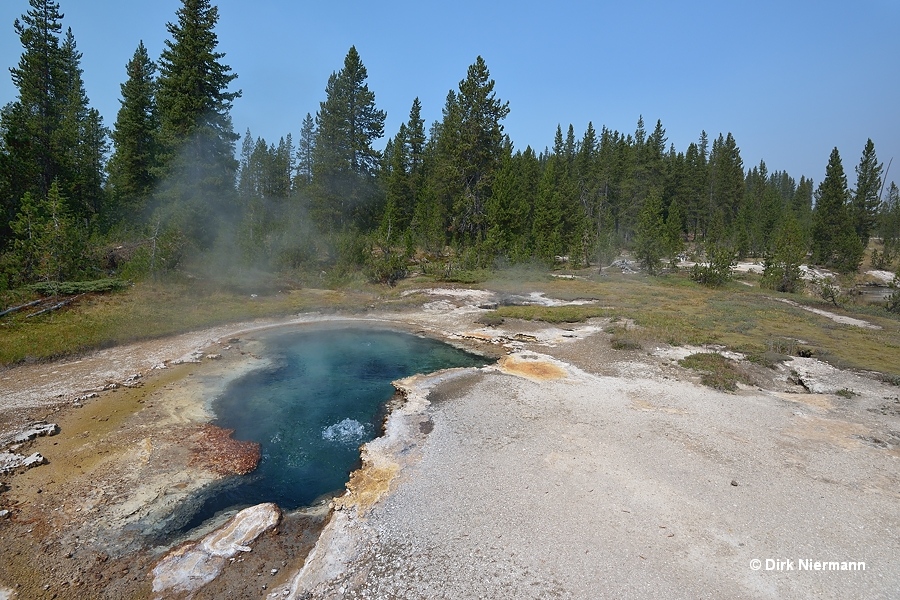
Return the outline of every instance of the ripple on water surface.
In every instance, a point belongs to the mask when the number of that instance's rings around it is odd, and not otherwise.
[[[256,472],[240,478],[206,501],[187,529],[193,528],[219,511],[272,501],[287,510],[311,504],[317,497],[343,489],[348,473],[359,465],[359,446],[378,435],[384,403],[395,393],[391,381],[419,373],[425,373],[453,367],[483,366],[486,360],[438,341],[389,330],[329,328],[270,333],[263,340],[271,366],[248,374],[233,382],[213,404],[217,416],[216,425],[235,430],[233,438],[260,442],[262,458]]]

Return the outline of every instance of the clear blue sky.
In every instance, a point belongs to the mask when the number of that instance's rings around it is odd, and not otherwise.
[[[747,169],[765,159],[768,168],[821,181],[831,149],[838,146],[851,187],[866,139],[872,137],[880,161],[896,158],[888,179],[900,179],[900,0],[758,0],[586,2],[480,1],[362,1],[220,0],[217,33],[224,60],[239,76],[232,86],[244,90],[231,111],[236,131],[242,136],[246,129],[272,143],[289,132],[297,139],[304,114],[317,112],[329,74],[340,69],[349,46],[355,45],[369,73],[368,83],[380,108],[387,111],[386,135],[394,135],[418,95],[427,124],[439,118],[448,89],[455,88],[477,56],[483,56],[496,82],[497,97],[510,102],[511,113],[503,124],[517,148],[551,146],[556,126],[572,123],[579,137],[588,123],[630,133],[642,114],[649,131],[660,118],[670,141],[681,152],[705,129],[711,138],[732,131]],[[158,57],[180,1],[60,0],[64,26],[71,26],[81,52],[87,93],[110,127],[114,124],[126,64],[141,39],[154,59]],[[14,67],[22,51],[12,21],[29,9],[27,0],[0,1],[0,64]],[[15,90],[7,73],[0,74],[0,104],[15,99]]]

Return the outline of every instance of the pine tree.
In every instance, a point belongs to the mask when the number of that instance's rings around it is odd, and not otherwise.
[[[74,215],[83,218],[99,214],[104,208],[105,156],[108,150],[108,131],[103,124],[99,112],[89,107],[89,101],[84,86],[80,64],[82,55],[77,49],[73,33],[70,27],[66,32],[61,48],[62,70],[62,87],[65,97],[60,125],[54,134],[56,147],[68,149],[60,160],[62,167],[57,182],[66,197]]]
[[[713,143],[709,158],[709,214],[720,211],[724,219],[725,226],[729,227],[732,221],[736,218],[740,208],[745,186],[744,179],[743,163],[740,155],[740,151],[730,131],[724,138],[721,133]]]
[[[292,184],[293,174],[296,169],[295,154],[292,135],[289,133],[280,139],[274,150],[271,167],[272,171],[272,183],[271,196],[280,199],[286,199],[292,195]]]
[[[504,158],[502,168],[496,173],[491,197],[487,205],[487,247],[495,255],[515,263],[530,260],[534,255],[535,241],[532,237],[537,229],[533,226],[535,207],[539,204],[540,182],[542,177],[540,163],[533,149],[529,145],[524,152],[517,152]]]
[[[255,196],[259,185],[256,179],[257,175],[252,166],[253,153],[255,145],[253,135],[248,127],[242,140],[239,164],[237,190],[242,201],[251,197]]]
[[[388,142],[385,149],[385,165],[382,171],[384,179],[386,206],[381,221],[382,238],[385,244],[389,244],[397,240],[400,233],[407,229],[414,209],[414,200],[410,183],[408,144],[408,136],[406,124],[402,122],[396,137]]]
[[[587,263],[595,257],[597,240],[604,225],[604,208],[602,204],[602,197],[598,153],[598,140],[593,124],[589,122],[579,145],[575,169],[575,177],[577,184],[579,207],[583,216],[583,230],[579,232],[581,237],[579,252],[582,256],[583,261]]]
[[[16,212],[19,201],[27,191],[37,198],[46,198],[54,181],[71,212],[78,217],[87,218],[99,211],[102,205],[103,164],[106,147],[106,131],[97,112],[90,109],[81,76],[80,55],[70,28],[61,39],[63,15],[59,12],[59,3],[48,0],[30,0],[30,10],[14,23],[14,28],[24,49],[19,62],[10,72],[18,93],[17,99],[5,107],[0,115],[0,130],[3,136],[4,158],[0,175],[5,195],[3,206],[5,216],[0,227],[0,247],[12,232],[6,225]]]
[[[376,108],[374,92],[370,91],[366,82],[367,72],[356,49],[352,46],[345,57],[343,69],[330,75],[326,88],[326,99],[322,102],[316,116],[317,132],[313,160],[314,181],[316,185],[314,201],[314,216],[321,225],[332,230],[340,230],[371,217],[368,212],[374,193],[374,180],[381,156],[372,146],[373,142],[383,136],[386,113]]]
[[[851,197],[850,211],[856,233],[863,247],[868,244],[869,238],[876,224],[876,217],[880,201],[881,178],[882,166],[877,160],[872,140],[868,139],[861,157],[859,164],[856,168],[857,180],[856,188]]]
[[[684,251],[685,245],[683,235],[683,214],[679,200],[676,198],[670,203],[665,220],[665,231],[666,253],[670,256],[673,267],[677,267],[678,259],[678,255]]]
[[[413,102],[410,110],[405,133],[408,168],[409,203],[404,209],[404,213],[407,217],[407,222],[411,223],[416,208],[425,190],[425,165],[427,140],[424,125],[424,120],[421,116],[421,104],[417,96]]]
[[[401,125],[397,135],[386,147],[381,176],[385,193],[385,213],[382,219],[382,231],[391,230],[395,236],[402,231],[406,231],[413,222],[423,189],[425,143],[424,122],[421,116],[421,104],[417,97],[413,102],[409,115],[409,120]],[[386,223],[391,226],[385,229]]]
[[[800,225],[792,213],[788,212],[779,227],[773,241],[772,247],[765,259],[763,275],[761,279],[761,286],[782,292],[793,293],[800,292],[803,288],[803,273],[800,268],[807,256],[807,243]]]
[[[733,234],[737,242],[737,249],[740,256],[763,256],[770,250],[774,234],[783,218],[783,210],[785,206],[768,172],[765,162],[761,160],[759,165],[751,169],[747,174],[745,181],[745,191],[734,227]]]
[[[75,154],[76,162],[74,193],[83,198],[82,204],[86,206],[89,215],[101,215],[107,213],[109,206],[108,194],[106,190],[106,174],[107,158],[110,148],[109,139],[110,131],[103,123],[102,117],[97,109],[90,108],[84,121],[79,130],[79,141],[77,145]]]
[[[3,131],[6,135],[6,148],[15,155],[16,166],[22,170],[15,174],[11,186],[14,197],[22,197],[27,190],[40,197],[46,197],[52,183],[61,173],[61,165],[54,145],[56,133],[60,128],[64,109],[62,98],[67,97],[63,88],[63,59],[58,36],[62,30],[62,15],[59,11],[59,3],[48,0],[30,0],[31,9],[13,24],[24,50],[17,67],[9,69],[19,97],[4,115]]]
[[[120,86],[121,92],[120,106],[112,134],[115,150],[109,162],[109,184],[117,217],[121,218],[129,214],[142,213],[158,183],[160,122],[156,104],[156,65],[151,61],[144,45],[140,42],[132,58],[125,67],[129,78]]]
[[[890,263],[900,255],[900,190],[895,182],[891,182],[886,197],[879,208],[878,230],[884,244],[883,259],[886,263]]]
[[[456,113],[445,119],[441,134],[456,137],[456,144],[451,147],[451,169],[457,173],[457,184],[458,192],[453,199],[454,229],[463,240],[482,242],[486,230],[485,207],[492,190],[493,176],[500,167],[504,156],[502,120],[509,114],[509,104],[497,98],[494,89],[495,83],[482,57],[478,56],[475,62],[468,68],[466,78],[460,81],[454,104],[449,108]]]
[[[790,207],[802,230],[808,235],[811,229],[812,220],[813,192],[814,187],[812,179],[801,176],[790,202]]]
[[[598,176],[602,186],[602,213],[608,217],[608,224],[598,227],[598,232],[602,229],[606,231],[605,238],[614,242],[620,233],[625,205],[623,185],[628,149],[626,141],[617,131],[611,131],[604,127],[601,131],[598,153],[599,172]]]
[[[862,256],[863,248],[854,228],[848,209],[850,196],[838,149],[835,147],[831,152],[824,179],[816,191],[816,202],[813,214],[812,239],[812,260],[817,263],[836,268],[846,272],[855,271],[859,266]]]
[[[421,116],[421,102],[416,96],[411,107],[407,124],[407,140],[409,156],[409,167],[410,175],[415,179],[421,174],[425,152],[426,137],[424,126],[424,120]]]
[[[20,277],[24,280],[36,279],[47,282],[61,282],[77,274],[80,267],[84,247],[83,238],[59,188],[58,182],[53,181],[47,196],[36,200],[29,191],[23,196],[18,214],[11,225],[16,235],[13,251],[21,266]]]
[[[667,231],[663,215],[663,206],[661,194],[658,188],[652,188],[640,212],[637,225],[634,254],[644,268],[651,274],[658,274],[661,264],[661,259],[665,254],[668,246]]]
[[[217,217],[235,209],[229,201],[233,194],[237,164],[234,156],[235,142],[240,137],[233,132],[230,110],[233,101],[241,95],[241,91],[229,92],[228,87],[237,76],[221,60],[225,55],[217,51],[218,41],[214,29],[218,20],[218,9],[207,0],[182,0],[182,6],[176,12],[177,22],[166,24],[170,36],[160,57],[157,101],[161,124],[161,142],[163,146],[163,174],[167,178],[164,196],[175,216],[175,226],[188,234],[190,239],[202,247],[210,245],[215,237]]]
[[[685,214],[688,230],[692,239],[699,240],[701,234],[707,230],[711,214],[709,196],[709,171],[707,161],[707,152],[708,140],[706,132],[702,131],[698,143],[689,145],[685,155],[685,182],[687,200],[685,206]]]
[[[541,176],[534,202],[532,215],[531,230],[532,247],[534,257],[546,261],[551,261],[557,256],[561,255],[564,251],[563,208],[560,183],[564,169],[564,157],[555,153],[550,156]]]
[[[306,190],[312,184],[313,176],[314,154],[316,142],[316,132],[315,123],[311,114],[307,113],[301,126],[296,159],[297,161],[297,175],[295,179],[294,188],[297,190]]]

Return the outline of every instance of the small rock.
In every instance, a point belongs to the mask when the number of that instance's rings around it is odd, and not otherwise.
[[[278,573],[278,569],[276,568],[272,568],[270,572],[271,575],[274,575]]]
[[[217,360],[222,358],[221,354],[216,353],[214,354],[208,354],[207,353],[206,358],[210,360]]]
[[[0,474],[8,473],[20,467],[29,468],[47,463],[45,458],[39,453],[35,453],[27,457],[18,454],[7,452],[0,452]]]
[[[40,436],[51,436],[59,433],[59,428],[56,424],[41,421],[30,424],[27,428],[20,432],[14,437],[13,442],[18,443],[23,443]]]
[[[1,510],[0,511],[0,518],[5,518],[9,516],[10,512],[9,510],[5,509]]]
[[[737,487],[739,485],[737,481],[733,479],[732,481],[731,479],[731,485]]]

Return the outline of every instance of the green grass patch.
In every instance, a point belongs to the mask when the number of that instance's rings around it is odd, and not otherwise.
[[[701,372],[701,383],[715,389],[726,391],[736,391],[737,383],[752,384],[752,380],[746,372],[742,370],[738,364],[732,360],[717,353],[709,352],[705,353],[697,353],[687,356],[678,363],[684,367]]]
[[[76,282],[40,282],[26,286],[27,290],[44,296],[67,295],[74,295],[88,293],[102,293],[116,291],[121,291],[127,288],[129,283],[119,279],[109,278],[97,280]]]
[[[378,300],[376,294],[360,291],[298,290],[257,297],[216,287],[176,282],[157,283],[143,282],[125,292],[101,295],[89,294],[70,307],[31,319],[25,319],[23,314],[12,315],[0,320],[0,366],[26,361],[51,359],[138,340],[156,338],[225,323],[268,317],[285,316],[314,310],[355,311],[365,310]]]
[[[481,268],[476,270],[453,270],[451,273],[440,276],[439,280],[446,283],[477,284],[482,283],[488,279],[490,272]]]
[[[503,318],[513,318],[534,321],[542,321],[550,323],[572,323],[583,322],[591,318],[610,316],[610,310],[601,307],[589,305],[581,305],[553,307],[530,305],[526,306],[502,306],[489,314]]]

